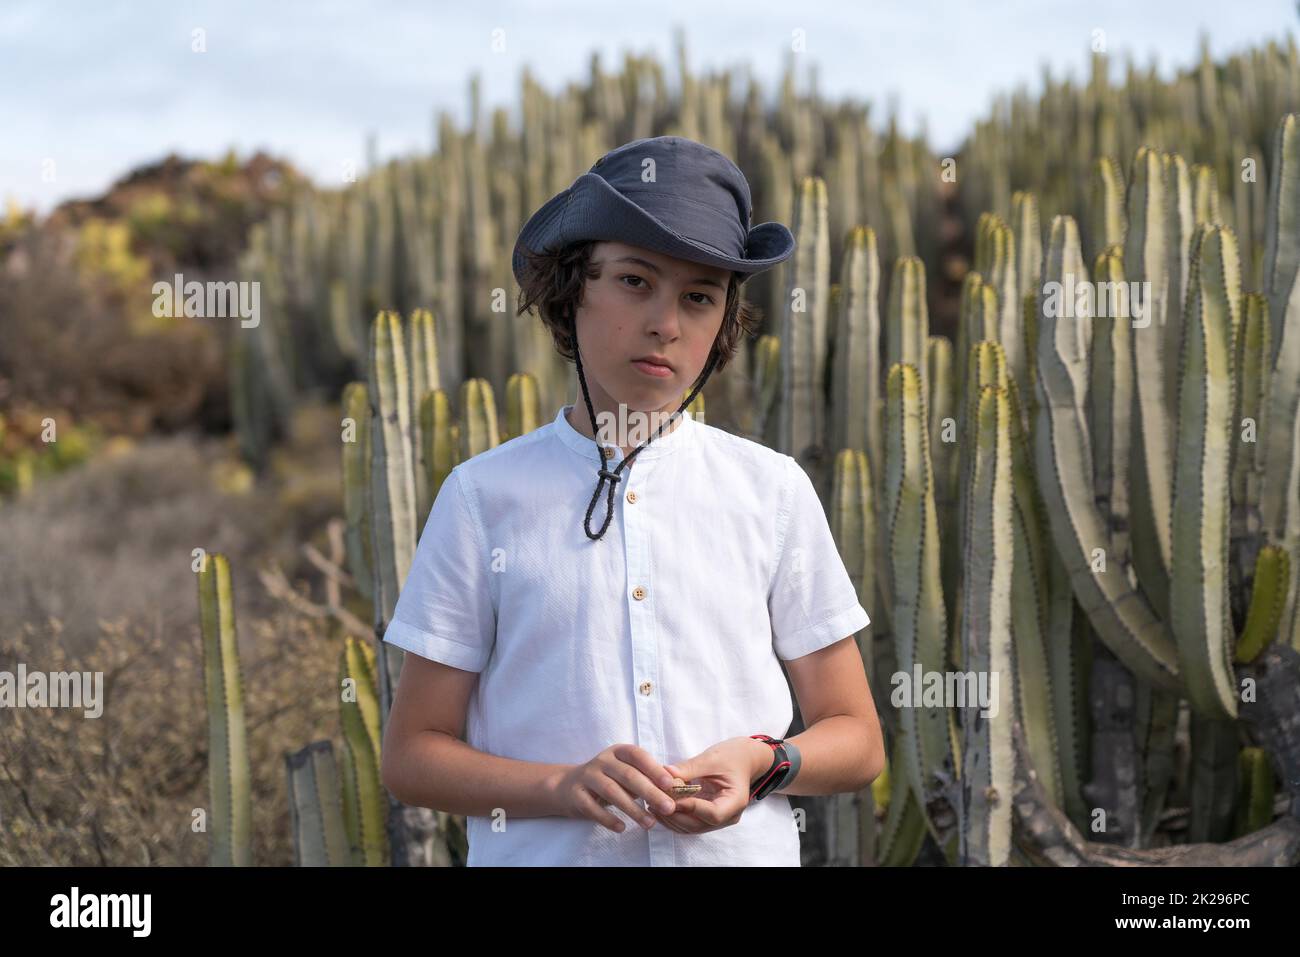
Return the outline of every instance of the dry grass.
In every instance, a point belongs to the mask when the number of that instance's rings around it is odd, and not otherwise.
[[[286,462],[300,461],[301,471],[284,465],[264,483],[244,493],[224,494],[214,484],[215,476],[230,469],[226,444],[181,437],[141,445],[119,456],[105,455],[43,484],[30,495],[0,508],[0,671],[77,671],[104,672],[103,715],[86,719],[81,709],[7,709],[0,713],[0,865],[191,865],[207,863],[209,835],[192,831],[193,809],[209,807],[208,744],[196,583],[190,550],[223,551],[231,562],[253,777],[253,852],[256,865],[292,864],[284,754],[324,737],[339,745],[337,662],[342,642],[339,632],[270,598],[257,577],[258,569],[274,561],[299,588],[305,576],[319,593],[319,577],[299,560],[298,543],[308,539],[324,550],[323,517],[340,511],[331,493],[328,445],[286,450]],[[329,422],[332,414],[317,414],[311,421]]]
[[[61,645],[61,628],[52,620],[44,630],[28,624],[17,638],[0,639],[0,670],[12,671],[20,660],[31,670],[104,672],[103,715],[90,719],[77,708],[13,709],[0,724],[0,865],[205,865],[209,850],[209,835],[192,831],[195,808],[209,808],[208,735],[198,626],[169,633],[105,622],[98,642],[86,653],[70,656]],[[337,657],[341,642],[313,622],[285,613],[266,620],[239,623],[253,792],[253,859],[257,865],[289,865],[293,860],[283,753],[319,738],[338,738]]]

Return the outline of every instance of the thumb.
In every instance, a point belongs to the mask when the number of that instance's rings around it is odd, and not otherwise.
[[[672,776],[680,778],[688,782],[693,772],[692,763],[689,759],[677,764],[665,764],[664,767]]]

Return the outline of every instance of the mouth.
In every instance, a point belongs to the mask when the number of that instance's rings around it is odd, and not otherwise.
[[[672,377],[674,369],[663,359],[655,356],[632,360],[632,364],[645,374],[660,378]]]

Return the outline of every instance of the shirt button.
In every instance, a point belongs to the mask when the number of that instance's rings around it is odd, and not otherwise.
[[[612,447],[603,447],[602,450],[603,457],[607,459],[611,459],[614,453]]]
[[[637,500],[637,495],[635,491],[629,490],[626,497],[629,503],[635,503]]]
[[[633,591],[633,595],[636,600],[641,600],[645,597],[646,591],[642,586],[637,586]]]
[[[639,687],[640,692],[644,695],[649,695],[652,690],[652,683],[649,681],[643,681]]]

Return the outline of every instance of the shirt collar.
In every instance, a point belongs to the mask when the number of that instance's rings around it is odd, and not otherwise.
[[[683,410],[674,428],[659,435],[637,452],[634,462],[663,456],[690,445],[698,428],[689,411]],[[564,405],[558,412],[553,422],[554,431],[563,443],[577,453],[594,461],[598,457],[596,441],[580,433],[568,422],[566,415],[573,405]],[[614,457],[610,460],[617,464],[624,456],[621,448],[614,446]]]

